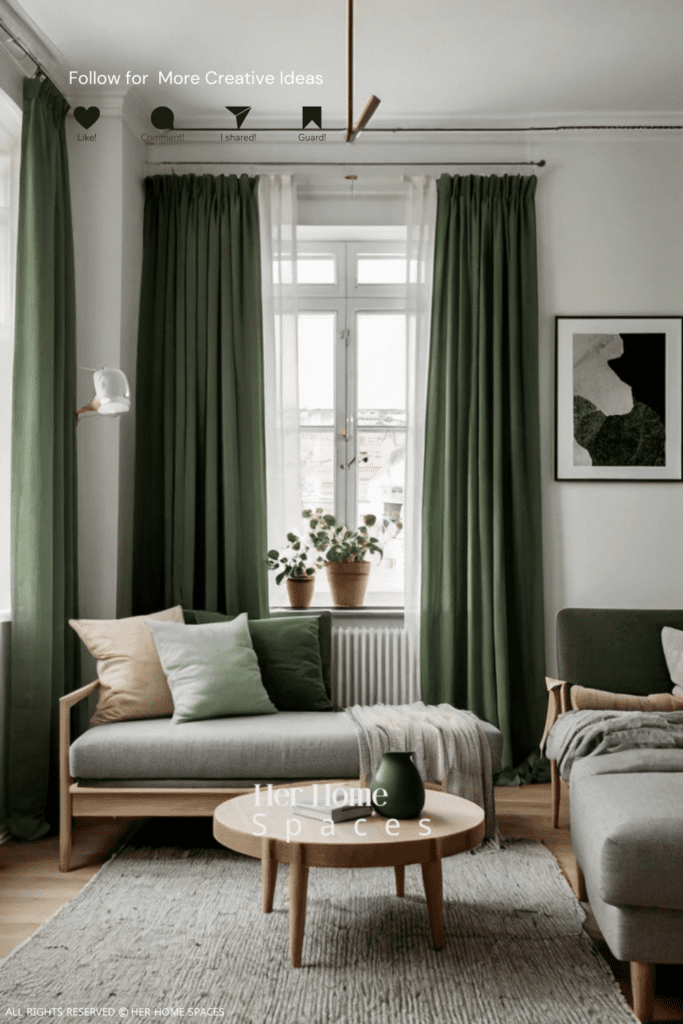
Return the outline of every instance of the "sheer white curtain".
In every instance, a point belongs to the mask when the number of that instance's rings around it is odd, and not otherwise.
[[[265,407],[268,517],[268,547],[280,550],[287,545],[286,532],[301,530],[298,372],[297,307],[296,182],[292,176],[262,175],[259,181],[259,199],[264,349]],[[269,599],[272,606],[282,599],[271,572],[269,580]]]
[[[436,182],[434,177],[418,176],[409,178],[407,208],[407,379],[408,385],[407,408],[406,472],[404,509],[405,531],[405,628],[408,635],[409,662],[407,679],[409,699],[420,700],[420,632],[422,516],[425,423],[432,297],[434,234],[436,215]]]

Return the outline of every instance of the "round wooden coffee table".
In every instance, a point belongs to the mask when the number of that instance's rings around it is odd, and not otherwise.
[[[441,859],[476,847],[483,839],[485,830],[484,811],[472,802],[434,789],[427,789],[425,806],[419,819],[398,821],[387,828],[387,819],[378,815],[334,824],[334,835],[321,834],[323,821],[295,815],[291,806],[265,806],[265,792],[260,793],[260,806],[256,806],[254,791],[219,804],[214,813],[213,831],[216,840],[230,849],[262,860],[262,912],[269,913],[272,909],[278,863],[289,863],[289,928],[291,967],[300,967],[304,932],[308,871],[312,867],[394,867],[397,896],[403,896],[405,864],[420,863],[434,944],[438,950],[443,946],[443,901]],[[355,781],[333,782],[332,786],[359,786]],[[303,787],[299,795],[310,795],[311,785]]]

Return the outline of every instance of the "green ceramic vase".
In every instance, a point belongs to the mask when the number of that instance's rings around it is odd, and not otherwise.
[[[409,819],[418,817],[424,807],[425,799],[425,790],[419,771],[411,759],[414,752],[403,751],[385,753],[370,783],[371,799],[372,806],[377,813],[388,818]],[[387,794],[386,799],[381,795],[377,798],[385,801],[381,803],[375,802],[375,791],[382,788]]]

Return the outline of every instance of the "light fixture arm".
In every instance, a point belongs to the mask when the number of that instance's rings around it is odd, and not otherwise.
[[[354,25],[354,0],[347,0],[347,115],[346,142],[353,143],[357,135],[364,129],[381,102],[376,96],[372,95],[366,104],[357,123],[353,124],[353,47]]]

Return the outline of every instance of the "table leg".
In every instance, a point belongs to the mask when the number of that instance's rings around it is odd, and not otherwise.
[[[441,949],[444,943],[443,922],[443,893],[441,859],[421,863],[423,882],[428,908],[433,939],[436,949]]]
[[[405,865],[394,865],[396,888],[396,895],[399,897],[404,897]]]
[[[307,892],[308,868],[304,863],[304,850],[302,844],[295,844],[294,849],[294,858],[289,867],[289,926],[290,958],[292,967],[297,968],[301,966]]]
[[[262,864],[262,913],[269,913],[272,911],[277,872],[277,863],[274,856],[274,840],[265,836],[262,840],[261,860]]]

